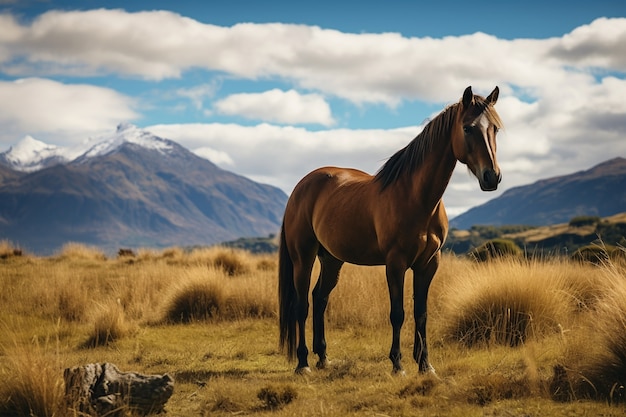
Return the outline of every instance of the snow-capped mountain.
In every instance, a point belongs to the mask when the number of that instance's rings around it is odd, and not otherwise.
[[[95,138],[72,147],[63,147],[47,144],[32,137],[27,136],[4,152],[0,154],[0,163],[14,170],[24,172],[33,172],[54,165],[71,163],[83,163],[88,159],[109,154],[115,151],[127,143],[137,145],[143,148],[157,151],[165,155],[177,145],[173,141],[158,137],[147,131],[126,122],[118,125],[114,133]]]
[[[0,236],[30,252],[49,255],[69,241],[98,246],[112,253],[123,246],[132,248],[204,245],[253,236],[265,236],[279,231],[287,196],[280,189],[259,183],[220,168],[208,160],[193,153],[174,141],[164,139],[131,125],[120,125],[114,133],[91,140],[74,149],[59,149],[31,139],[0,155],[7,158],[0,160]],[[80,156],[52,165],[37,164],[44,156],[75,155],[82,146]],[[30,172],[16,172],[17,166],[23,171],[31,167]],[[15,168],[4,168],[8,160]]]
[[[39,141],[30,136],[27,136],[6,151],[0,154],[0,162],[12,169],[24,172],[33,172],[52,165],[70,162],[66,155],[66,151],[62,148]]]
[[[173,142],[156,136],[131,124],[123,123],[117,126],[116,132],[112,135],[106,136],[96,140],[97,143],[76,159],[83,159],[106,155],[116,150],[125,143],[131,143],[141,146],[142,148],[156,150],[164,155],[173,148]]]

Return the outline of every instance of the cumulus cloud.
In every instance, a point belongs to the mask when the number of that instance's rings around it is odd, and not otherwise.
[[[207,24],[167,11],[136,12],[102,9],[82,11],[52,11],[24,24],[11,15],[0,15],[0,72],[23,81],[0,81],[0,140],[15,142],[17,133],[64,132],[56,137],[66,140],[68,133],[110,128],[120,121],[139,117],[134,100],[108,88],[57,82],[43,77],[109,75],[153,81],[182,78],[189,72],[247,80],[281,82],[281,89],[218,97],[216,84],[200,82],[197,87],[177,89],[176,94],[190,101],[195,109],[250,118],[262,122],[253,127],[219,123],[159,125],[147,128],[173,139],[230,170],[291,190],[300,177],[315,167],[328,164],[357,167],[371,173],[419,132],[419,128],[357,130],[332,128],[336,123],[329,104],[354,105],[381,104],[393,110],[417,100],[440,104],[454,102],[468,84],[476,91],[489,92],[498,84],[502,92],[497,108],[506,125],[498,144],[498,157],[503,170],[505,188],[583,169],[614,156],[626,156],[626,121],[626,19],[598,19],[563,36],[546,39],[501,39],[484,33],[440,38],[414,38],[395,33],[348,33],[312,26],[276,23],[268,24],[247,23],[226,27]],[[462,167],[454,173],[446,203],[454,212],[498,195],[477,193],[474,180]],[[287,124],[319,124],[328,130],[312,131]]]
[[[581,26],[561,38],[554,46],[550,52],[572,65],[581,65],[619,71],[626,71],[626,18],[618,18],[614,19],[600,18],[588,25]]]
[[[329,104],[318,94],[301,94],[294,90],[284,91],[277,89],[273,89],[260,93],[246,93],[234,94],[218,101],[213,105],[219,113],[229,115],[237,115],[249,119],[288,124],[320,124],[326,126],[334,124]]]
[[[8,28],[0,38],[0,56],[3,71],[18,76],[46,73],[83,74],[122,74],[156,80],[180,77],[184,71],[196,68],[223,72],[244,78],[282,77],[291,80],[297,87],[315,90],[359,103],[384,103],[393,107],[404,99],[416,98],[439,101],[467,85],[488,89],[495,83],[517,85],[532,90],[556,84],[567,84],[570,76],[579,76],[564,69],[572,63],[585,66],[607,66],[624,70],[625,26],[623,19],[600,19],[559,39],[535,40],[503,40],[483,33],[438,39],[430,38],[408,38],[396,33],[354,34],[311,26],[278,23],[268,24],[247,23],[224,27],[207,24],[167,11],[156,11],[129,13],[122,10],[97,9],[85,11],[47,12],[28,24],[19,24],[10,16],[1,17]]]
[[[311,131],[304,128],[288,126],[280,126],[263,123],[253,126],[244,126],[236,124],[211,123],[207,124],[172,124],[148,126],[148,130],[160,136],[175,140],[202,156],[207,157],[220,166],[255,179],[263,178],[289,192],[300,178],[310,171],[320,166],[329,165],[356,167],[373,174],[393,152],[404,146],[419,133],[419,127],[410,127],[390,130],[378,129],[333,129],[318,131]],[[204,152],[206,148],[219,150],[224,153],[216,159]]]
[[[133,110],[134,104],[133,100],[110,89],[84,84],[66,84],[47,79],[35,78],[27,78],[13,81],[0,81],[0,123],[3,128],[0,134],[0,142],[11,144],[25,132],[41,137],[52,135],[58,140],[65,141],[69,139],[65,135],[75,136],[82,134],[84,138],[91,133],[110,129],[121,121],[136,119],[139,115]]]
[[[176,95],[189,99],[197,110],[203,110],[205,100],[210,99],[214,96],[218,88],[216,81],[212,83],[208,83],[188,88],[180,88],[176,90]]]

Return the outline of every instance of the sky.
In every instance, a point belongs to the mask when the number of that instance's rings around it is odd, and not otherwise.
[[[119,123],[129,123],[177,142],[223,168],[278,187],[289,194],[300,178],[315,168],[328,165],[352,167],[374,174],[388,157],[411,141],[427,122],[447,106],[459,101],[466,86],[486,97],[497,84],[501,93],[496,107],[506,127],[498,134],[497,158],[504,177],[497,192],[483,193],[476,181],[459,162],[443,199],[451,217],[502,194],[507,189],[550,177],[577,172],[626,153],[626,2],[612,0],[495,2],[475,1],[420,2],[416,1],[319,1],[313,2],[236,0],[186,1],[72,1],[0,0],[0,153],[28,136],[69,150],[82,149],[113,132]]]

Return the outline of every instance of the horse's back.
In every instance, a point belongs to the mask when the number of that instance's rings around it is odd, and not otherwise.
[[[285,213],[284,226],[291,238],[303,241],[314,239],[333,255],[347,262],[358,263],[364,262],[353,255],[357,250],[369,253],[378,252],[374,220],[371,207],[375,200],[372,196],[377,185],[373,183],[373,177],[365,172],[349,168],[325,167],[314,170],[305,176],[295,187],[289,199]],[[379,263],[384,261],[376,256]]]

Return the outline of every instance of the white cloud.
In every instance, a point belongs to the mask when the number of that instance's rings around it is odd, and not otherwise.
[[[239,24],[229,27],[210,25],[166,11],[157,11],[130,13],[120,10],[99,9],[86,11],[47,12],[28,25],[17,25],[12,18],[3,17],[10,27],[9,34],[0,37],[0,46],[3,71],[13,75],[51,74],[55,73],[88,75],[105,73],[136,76],[154,80],[179,77],[187,70],[199,68],[222,72],[248,79],[279,77],[292,82],[295,86],[345,98],[356,103],[377,102],[395,106],[405,99],[417,98],[440,102],[468,85],[487,90],[496,83],[519,86],[539,94],[543,88],[555,88],[581,80],[581,72],[588,66],[624,70],[626,19],[600,19],[563,37],[543,40],[505,40],[481,33],[458,37],[432,38],[408,38],[396,33],[368,34],[352,34],[311,26],[275,23],[271,24]],[[573,64],[582,67],[575,72],[568,69]],[[593,77],[583,78],[583,82],[593,82]]]
[[[207,99],[213,98],[218,88],[219,88],[216,82],[208,83],[188,88],[183,88],[177,89],[176,94],[181,97],[184,97],[190,100],[195,108],[199,110],[203,109],[204,105],[204,101]]]
[[[356,104],[378,103],[397,108],[414,99],[447,104],[457,100],[466,86],[471,84],[476,92],[489,92],[497,83],[502,95],[496,106],[506,125],[499,137],[498,158],[503,170],[503,188],[587,168],[615,156],[626,156],[626,80],[626,19],[598,19],[558,38],[504,40],[484,33],[444,38],[409,38],[396,33],[352,34],[312,26],[285,24],[240,24],[222,28],[163,11],[133,13],[102,9],[89,11],[49,12],[24,25],[9,15],[0,15],[0,72],[17,77],[108,74],[156,81],[184,76],[186,71],[218,73],[225,78],[280,81],[286,89],[252,94],[235,94],[208,105],[216,92],[210,83],[177,92],[208,115],[221,112],[279,124],[315,123],[331,127],[334,121],[328,102],[338,97]],[[251,127],[215,123],[160,125],[148,128],[156,133],[178,141],[224,167],[290,190],[301,176],[320,165],[352,166],[373,173],[390,155],[413,138],[420,128],[366,130],[332,129],[313,132],[305,129],[263,123]],[[120,121],[138,118],[133,100],[113,90],[81,84],[66,84],[41,78],[30,78],[17,82],[0,81],[0,141],[12,143],[25,134],[45,134],[59,142],[91,130],[109,130]],[[479,193],[474,180],[460,167],[453,176],[446,202],[452,213],[498,195]]]
[[[626,71],[626,18],[609,19],[605,18],[599,18],[590,24],[578,27],[569,34],[565,35],[550,52],[571,65],[602,68],[611,70]]]
[[[313,123],[328,126],[334,124],[330,107],[320,94],[301,94],[294,90],[284,91],[277,89],[273,89],[260,93],[243,93],[231,95],[214,103],[214,107],[219,113],[229,115],[237,115],[249,119],[288,124],[304,124]]]
[[[221,151],[216,150],[210,147],[201,147],[194,150],[197,155],[209,160],[215,164],[224,167],[232,167],[234,164],[234,162],[228,153]]]
[[[133,109],[133,100],[110,89],[84,84],[65,84],[47,79],[35,78],[27,78],[14,81],[0,81],[0,124],[3,128],[0,134],[0,143],[11,144],[27,133],[42,138],[42,136],[52,137],[63,143],[80,134],[83,138],[92,133],[110,129],[121,121],[131,120],[139,116]]]
[[[173,139],[204,157],[204,148],[217,149],[224,153],[222,158],[233,162],[228,164],[209,158],[222,167],[253,178],[262,178],[289,193],[298,180],[308,172],[320,166],[331,165],[355,167],[373,173],[398,149],[404,146],[419,132],[419,128],[413,127],[390,130],[364,130],[334,129],[319,131],[310,131],[303,128],[271,125],[265,123],[254,126],[244,126],[233,124],[210,123],[202,124],[159,125],[147,127],[148,130],[160,136]]]

